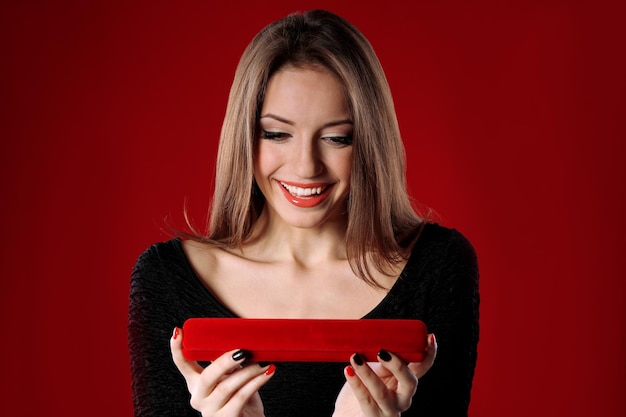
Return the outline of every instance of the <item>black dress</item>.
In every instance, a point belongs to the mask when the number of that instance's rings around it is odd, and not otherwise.
[[[365,318],[386,318],[419,319],[425,322],[429,331],[437,335],[438,353],[434,365],[420,381],[412,406],[403,416],[466,416],[477,355],[479,294],[477,260],[472,246],[459,232],[434,224],[425,226],[402,273],[387,295]],[[174,239],[150,246],[138,259],[131,277],[129,315],[129,343],[135,416],[168,417],[199,416],[189,405],[190,396],[184,380],[171,359],[169,340],[175,326],[181,327],[185,320],[192,317],[236,317],[226,307],[220,304],[195,274],[183,251],[180,240]],[[260,391],[267,417],[331,417],[338,393],[345,382],[343,371],[347,363],[277,363],[277,372]]]

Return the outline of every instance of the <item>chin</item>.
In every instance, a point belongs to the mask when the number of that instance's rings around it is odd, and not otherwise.
[[[313,218],[312,219],[310,215],[309,218],[283,218],[283,221],[290,226],[295,228],[302,229],[312,229],[323,226],[330,219],[324,218]]]
[[[290,215],[281,216],[281,218],[284,222],[292,227],[302,229],[310,229],[319,228],[332,223],[335,224],[338,222],[347,222],[347,216],[338,214],[338,210],[332,212],[316,213],[289,213]],[[342,210],[343,213],[346,210]]]

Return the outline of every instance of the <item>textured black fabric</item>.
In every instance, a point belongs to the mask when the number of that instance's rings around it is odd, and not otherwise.
[[[409,318],[422,320],[437,337],[439,348],[435,364],[420,381],[412,407],[403,416],[443,416],[447,417],[466,416],[477,354],[478,330],[478,270],[475,252],[469,242],[457,231],[431,224],[425,227],[402,274],[382,302],[363,318]],[[180,240],[174,239],[149,247],[138,259],[132,274],[129,310],[129,342],[135,416],[199,416],[189,405],[189,395],[184,380],[173,363],[168,343],[175,326],[180,327],[188,317],[235,317],[233,313],[218,302],[196,276],[183,252]],[[276,374],[261,391],[266,417],[323,417],[331,415],[337,395],[344,382],[343,369],[346,363],[278,363]]]

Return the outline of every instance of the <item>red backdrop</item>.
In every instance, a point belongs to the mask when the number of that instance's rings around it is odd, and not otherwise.
[[[119,416],[132,414],[126,335],[128,280],[135,259],[150,243],[169,238],[160,228],[166,215],[179,224],[185,199],[194,218],[202,222],[211,187],[214,155],[228,90],[238,57],[252,36],[264,25],[295,10],[325,7],[348,18],[367,35],[379,54],[391,85],[409,158],[409,178],[412,195],[438,213],[442,224],[460,229],[475,245],[481,266],[481,337],[471,416],[623,416],[626,412],[626,329],[624,245],[625,113],[626,107],[623,14],[607,2],[578,2],[418,1],[402,6],[387,2],[285,1],[265,2],[220,2],[146,3],[4,1],[0,7],[0,107],[2,228],[0,291],[2,330],[0,414],[10,416],[63,415]]]

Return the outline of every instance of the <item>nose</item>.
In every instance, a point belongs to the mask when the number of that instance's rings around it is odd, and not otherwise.
[[[313,137],[302,137],[297,142],[299,143],[294,160],[295,166],[295,171],[298,176],[302,178],[313,178],[321,174],[324,168],[324,165],[322,161],[318,145],[318,140]]]

